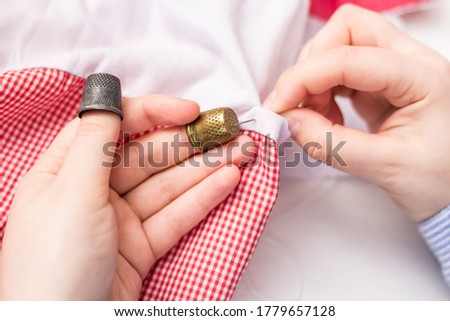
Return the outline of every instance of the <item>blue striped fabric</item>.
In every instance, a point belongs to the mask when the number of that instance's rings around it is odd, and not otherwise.
[[[437,258],[441,265],[443,275],[448,285],[450,286],[450,205],[429,219],[419,225],[419,229],[426,242]]]

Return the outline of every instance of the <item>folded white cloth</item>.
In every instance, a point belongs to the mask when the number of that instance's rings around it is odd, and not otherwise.
[[[8,0],[2,2],[2,9],[0,13],[0,29],[2,36],[0,47],[0,71],[33,67],[49,67],[61,69],[82,76],[101,71],[117,75],[122,81],[124,95],[142,95],[150,93],[165,93],[195,100],[205,109],[222,106],[232,106],[243,112],[259,105],[262,97],[267,95],[280,73],[294,62],[301,46],[307,17],[309,1],[263,1],[259,0],[241,1],[166,1],[57,1],[39,0],[28,2]],[[247,123],[243,128],[257,130],[276,139],[281,135],[285,140],[288,134],[286,123],[275,115],[270,115],[266,112],[252,111],[252,117],[257,117],[257,122]]]

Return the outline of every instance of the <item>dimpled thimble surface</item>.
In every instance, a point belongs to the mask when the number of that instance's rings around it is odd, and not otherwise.
[[[80,118],[83,112],[91,110],[103,110],[113,112],[119,115],[123,119],[122,107],[121,102],[122,98],[121,91],[121,84],[119,79],[113,75],[105,73],[96,73],[87,77],[83,90],[81,106],[78,112]]]
[[[233,109],[228,107],[222,107],[209,110],[201,113],[198,118],[189,124],[186,125],[186,132],[190,142],[193,147],[204,152],[212,148],[229,142],[239,135],[239,121],[237,116]]]

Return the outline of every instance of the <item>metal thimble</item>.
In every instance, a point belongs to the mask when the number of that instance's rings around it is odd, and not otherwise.
[[[83,91],[81,105],[77,115],[81,117],[82,113],[89,110],[103,110],[113,112],[119,115],[123,119],[122,107],[121,103],[122,99],[121,90],[121,84],[119,79],[113,75],[105,73],[96,73],[87,77]]]
[[[239,121],[237,116],[233,109],[228,107],[221,107],[202,112],[196,120],[186,125],[186,132],[190,142],[193,147],[204,152],[219,145],[229,142],[239,135]]]

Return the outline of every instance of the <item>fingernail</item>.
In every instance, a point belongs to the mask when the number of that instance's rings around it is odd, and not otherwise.
[[[312,104],[307,100],[303,100],[300,105],[299,107],[304,108],[311,108],[312,106]]]
[[[264,101],[263,103],[263,107],[265,107],[269,109],[270,110],[272,106],[272,104],[275,100],[277,96],[277,94],[275,90],[273,90],[267,97]]]
[[[288,126],[290,133],[291,131],[291,136],[295,136],[299,129],[300,129],[300,125],[299,122],[289,117],[286,117],[286,118],[288,122]]]

